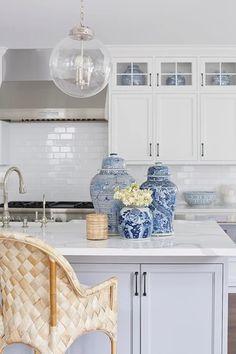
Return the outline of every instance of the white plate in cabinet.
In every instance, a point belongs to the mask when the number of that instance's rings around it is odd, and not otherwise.
[[[158,160],[179,162],[184,161],[197,161],[197,116],[196,112],[197,106],[197,97],[193,94],[170,94],[156,94],[154,102],[155,102],[154,115],[155,123],[156,159]]]
[[[146,58],[140,57],[132,58],[115,58],[113,61],[113,89],[116,90],[140,91],[147,90],[149,91],[152,90],[153,83],[152,62],[152,58]]]
[[[200,86],[202,90],[215,91],[225,92],[232,91],[236,91],[236,57],[230,58],[202,58],[200,64]]]
[[[168,58],[160,58],[156,59],[156,64],[155,66],[156,70],[156,74],[155,83],[154,87],[160,90],[180,92],[183,91],[196,90],[197,85],[196,80],[196,58],[176,58],[170,57]]]
[[[111,107],[111,114],[112,118],[110,122],[110,152],[116,152],[122,157],[126,159],[127,163],[150,163],[154,162],[154,150],[152,133],[152,94],[128,94],[113,94],[111,100],[112,100]]]
[[[201,138],[200,155],[202,161],[217,161],[223,163],[225,162],[230,163],[230,162],[235,163],[236,159],[236,95],[230,94],[203,94],[201,97]]]

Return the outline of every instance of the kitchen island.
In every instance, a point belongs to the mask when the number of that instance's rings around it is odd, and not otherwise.
[[[40,228],[40,224],[31,223],[27,229],[13,223],[9,231],[19,231],[39,237],[58,249],[71,263],[82,283],[92,285],[115,275],[119,279],[118,309],[119,313],[118,334],[118,354],[220,354],[227,354],[227,301],[228,295],[227,288],[228,278],[227,269],[228,257],[236,256],[236,246],[215,222],[195,222],[175,221],[175,235],[166,237],[154,238],[148,241],[132,241],[124,240],[117,236],[111,236],[105,241],[86,241],[86,229],[84,220],[66,223],[50,223],[44,228]],[[109,354],[109,345],[107,337],[101,333],[92,333],[77,340],[70,349],[69,354],[92,354]],[[6,350],[7,353],[19,354],[19,348],[13,347]]]

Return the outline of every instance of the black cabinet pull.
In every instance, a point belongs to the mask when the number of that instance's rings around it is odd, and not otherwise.
[[[147,293],[146,289],[147,283],[146,285],[147,281],[146,280],[147,272],[143,272],[143,296],[147,296]]]
[[[204,75],[205,74],[201,73],[201,86],[204,86]]]
[[[157,73],[157,87],[159,87],[159,73]]]
[[[139,296],[138,289],[138,274],[140,273],[136,272],[134,273],[135,279],[135,291],[134,296]]]
[[[160,155],[160,147],[158,142],[157,144],[157,157],[161,156]]]
[[[201,143],[201,157],[204,157],[204,143]]]
[[[149,85],[151,88],[152,84],[152,74],[150,72],[149,77]]]
[[[149,146],[149,156],[152,157],[152,143],[150,143]]]

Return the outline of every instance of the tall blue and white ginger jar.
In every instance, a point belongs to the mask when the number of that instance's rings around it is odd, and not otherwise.
[[[152,196],[153,200],[149,207],[153,214],[153,235],[169,235],[173,234],[173,224],[174,214],[176,203],[176,197],[177,189],[176,185],[169,180],[169,171],[168,166],[164,165],[161,163],[157,163],[148,169],[147,181],[142,184],[140,188],[143,189],[150,189],[152,192]]]
[[[90,193],[93,204],[96,212],[100,213],[104,213],[108,215],[108,229],[109,233],[118,234],[118,226],[119,214],[121,209],[123,205],[120,201],[113,199],[115,187],[125,188],[135,181],[134,178],[129,175],[126,166],[125,160],[118,156],[114,152],[108,157],[103,159],[102,168],[97,175],[94,176],[91,182],[90,187]]]

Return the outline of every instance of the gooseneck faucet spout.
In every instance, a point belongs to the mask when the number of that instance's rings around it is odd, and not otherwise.
[[[18,167],[12,166],[14,167],[10,167],[6,172],[3,181],[3,192],[4,206],[3,215],[2,219],[3,227],[8,227],[10,222],[10,216],[8,208],[8,196],[7,183],[9,176],[13,173],[11,172],[16,172],[19,178],[19,193],[22,194],[26,192],[23,178],[22,174]]]
[[[41,221],[40,219],[41,225],[41,227],[45,227],[48,221],[46,215],[46,198],[44,193],[43,196],[43,215]]]

